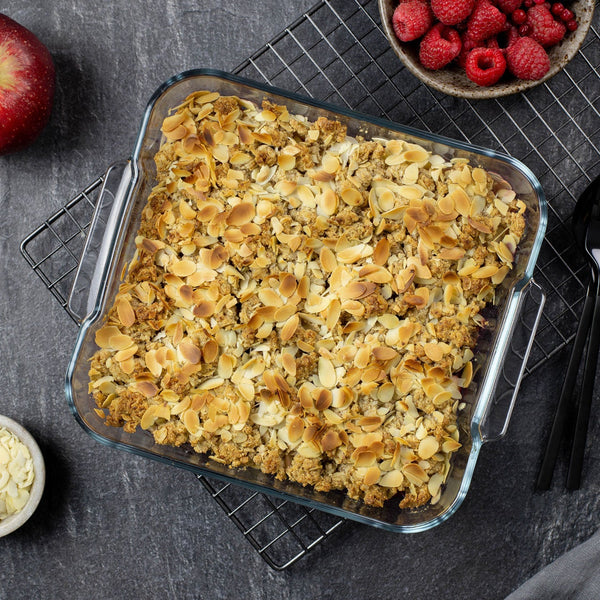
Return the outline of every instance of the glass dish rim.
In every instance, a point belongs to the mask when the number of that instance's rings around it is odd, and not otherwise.
[[[518,170],[530,183],[539,201],[539,220],[536,233],[522,278],[514,284],[512,291],[506,300],[505,316],[498,330],[510,336],[505,325],[519,308],[520,299],[531,280],[547,227],[547,203],[542,187],[534,173],[525,164],[511,156],[493,150],[338,106],[212,68],[200,68],[183,71],[169,78],[157,88],[150,98],[145,108],[130,161],[131,176],[125,195],[127,199],[122,205],[118,220],[120,222],[139,177],[140,152],[151,114],[158,99],[172,86],[184,80],[199,77],[213,77],[252,88],[306,105],[435,143],[501,160]],[[82,322],[68,367],[65,379],[65,393],[69,407],[76,420],[91,437],[105,445],[186,469],[192,472],[238,485],[375,527],[398,533],[415,533],[429,530],[450,518],[461,505],[468,491],[480,450],[484,442],[479,426],[489,407],[496,377],[504,357],[493,350],[499,345],[498,340],[493,348],[486,376],[478,396],[480,398],[472,416],[470,425],[472,445],[457,494],[452,503],[440,514],[422,523],[407,525],[398,525],[275,489],[220,473],[168,457],[159,455],[126,443],[105,438],[87,425],[75,405],[71,383],[79,353],[88,329],[99,318],[107,281],[103,281],[93,310]],[[109,253],[113,256],[118,236],[115,236]]]

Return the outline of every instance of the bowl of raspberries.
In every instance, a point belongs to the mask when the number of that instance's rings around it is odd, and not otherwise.
[[[552,2],[541,0],[378,0],[383,27],[395,51],[411,72],[431,87],[451,95],[473,99],[499,97],[523,91],[550,78],[563,68],[577,53],[590,27],[595,1],[591,0]]]

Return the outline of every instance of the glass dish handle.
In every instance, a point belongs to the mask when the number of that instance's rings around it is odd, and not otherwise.
[[[94,312],[107,277],[119,227],[116,226],[122,215],[122,211],[133,174],[130,160],[124,160],[115,163],[109,167],[104,176],[102,186],[94,212],[68,301],[68,309],[74,318],[81,323]]]
[[[544,306],[546,297],[542,289],[534,280],[530,279],[517,298],[517,308],[514,312],[513,321],[508,329],[509,332],[501,360],[501,367],[498,372],[491,397],[479,425],[481,437],[484,442],[495,441],[503,437],[506,433],[534,340],[537,329]]]

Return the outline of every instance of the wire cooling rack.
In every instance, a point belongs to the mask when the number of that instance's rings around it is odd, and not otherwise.
[[[569,219],[576,199],[600,169],[600,38],[598,34],[598,14],[579,53],[564,70],[547,82],[523,94],[496,100],[468,101],[444,95],[421,84],[401,65],[381,30],[376,0],[322,0],[234,71],[240,75],[346,107],[507,153],[526,163],[540,179],[549,202],[549,226],[534,275],[548,296],[526,369],[526,376],[562,350],[572,340],[585,289],[585,266],[573,242]],[[342,526],[343,519],[201,476],[200,481],[265,561],[275,569],[286,569]],[[22,242],[21,250],[26,260],[66,311],[68,298],[102,181],[100,177],[42,224]],[[503,374],[508,387],[516,376],[509,365]],[[521,347],[511,349],[518,358],[525,353]],[[531,329],[531,323],[522,320],[523,330]]]

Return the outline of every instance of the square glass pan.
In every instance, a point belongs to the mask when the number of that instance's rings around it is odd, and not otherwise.
[[[365,523],[398,532],[413,532],[426,530],[446,520],[459,506],[466,494],[481,445],[489,439],[501,437],[507,428],[508,416],[500,431],[493,431],[487,419],[506,353],[522,307],[525,290],[529,284],[546,227],[546,203],[539,183],[527,167],[514,159],[491,151],[329,105],[215,70],[200,69],[182,73],[168,80],[152,95],[144,115],[131,161],[113,167],[101,196],[72,293],[70,308],[80,316],[82,324],[68,369],[65,388],[67,399],[78,422],[96,439],[108,445],[214,477],[226,480]],[[403,139],[415,143],[446,157],[464,157],[509,183],[527,206],[527,227],[517,254],[515,267],[498,290],[496,305],[486,313],[489,324],[482,330],[475,353],[476,368],[473,383],[464,395],[465,408],[459,415],[461,449],[453,456],[452,467],[439,503],[412,510],[399,510],[397,500],[392,499],[382,508],[371,507],[350,499],[342,492],[320,493],[290,481],[278,481],[256,469],[231,469],[190,450],[155,444],[151,435],[138,429],[134,434],[125,433],[121,428],[107,427],[94,410],[95,404],[88,390],[89,360],[97,349],[94,337],[114,299],[125,267],[135,252],[134,239],[138,231],[142,209],[155,182],[154,156],[162,141],[161,125],[169,110],[178,105],[191,93],[199,90],[216,91],[223,95],[234,95],[260,104],[265,98],[286,106],[291,114],[302,114],[313,120],[321,116],[337,119],[347,125],[349,135]],[[508,412],[509,417],[516,395],[515,390]]]

